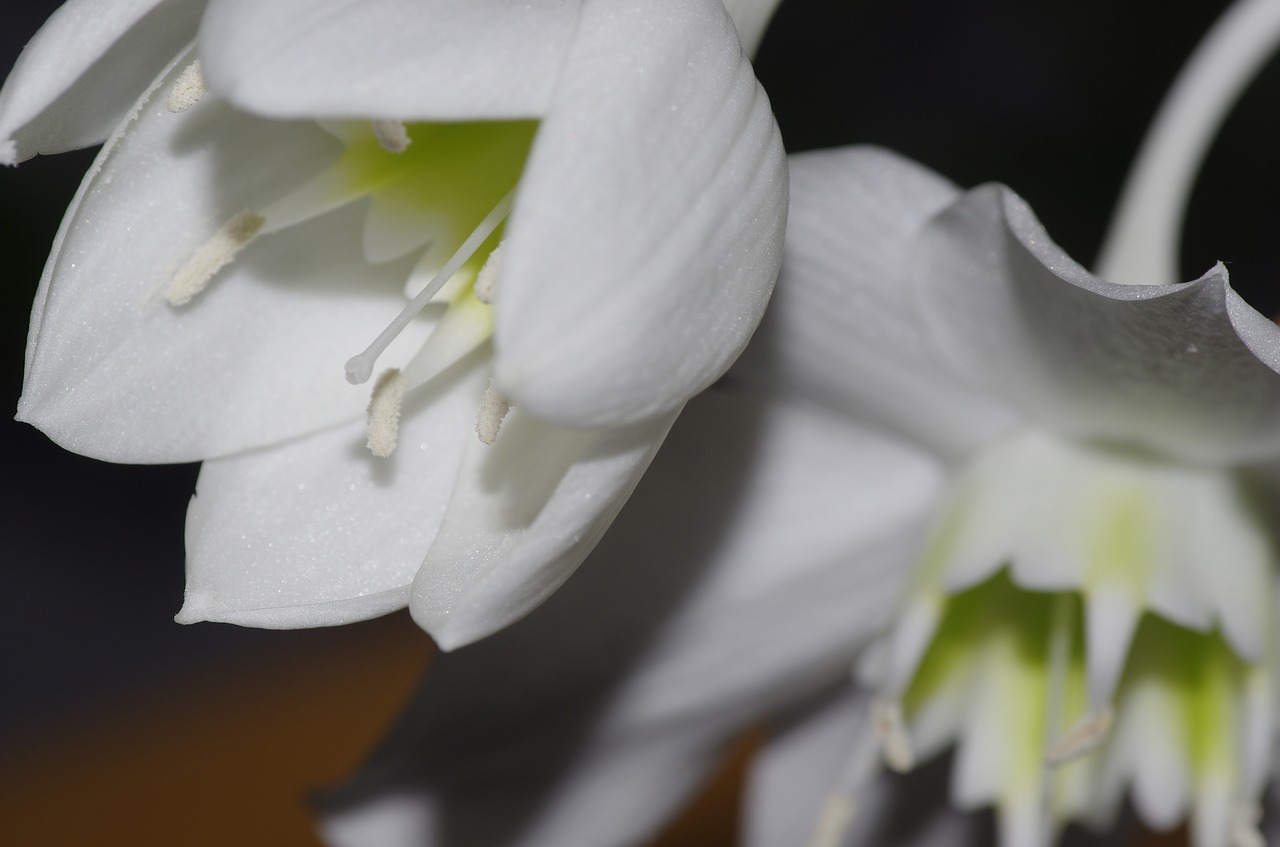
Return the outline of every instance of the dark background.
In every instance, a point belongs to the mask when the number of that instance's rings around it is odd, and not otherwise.
[[[1030,202],[1056,241],[1087,266],[1094,257],[1126,169],[1161,95],[1195,42],[1226,5],[1222,2],[1079,0],[985,2],[785,0],[756,64],[791,151],[867,141],[891,147],[933,167],[964,186],[997,179],[1010,185]],[[171,622],[183,595],[183,515],[197,467],[129,467],[103,464],[63,452],[32,428],[12,422],[9,410],[0,424],[0,513],[3,517],[0,611],[0,741],[35,724],[86,709],[99,699],[243,653],[265,649],[305,652],[323,647],[323,632],[262,632],[212,624],[183,627]],[[1278,223],[1280,121],[1275,116],[1280,72],[1274,61],[1235,110],[1214,148],[1191,202],[1184,252],[1185,278],[1193,278],[1219,259],[1228,261],[1236,287],[1267,315],[1280,309]],[[14,410],[20,391],[27,316],[53,232],[94,152],[82,151],[0,169],[0,229],[4,274],[0,365],[3,409]],[[25,41],[57,4],[43,0],[13,0],[0,11],[0,73],[7,72]]]

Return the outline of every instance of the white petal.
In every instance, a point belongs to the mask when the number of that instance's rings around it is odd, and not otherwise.
[[[1280,430],[1274,424],[1280,414],[1280,331],[1232,296],[1221,264],[1196,282],[1170,286],[1129,286],[1100,281],[1075,263],[1051,241],[1026,204],[1002,186],[986,186],[974,190],[932,221],[913,251],[912,276],[941,351],[976,384],[1003,395],[1047,427],[1073,435],[1132,441],[1193,460],[1224,463],[1275,454],[1280,448]]]
[[[540,781],[549,810],[531,813],[530,832],[546,833],[541,821],[582,819],[594,826],[597,814],[619,813],[608,803],[584,807],[574,786],[590,778],[594,751],[672,734],[693,750],[702,738],[723,738],[768,711],[846,678],[853,656],[869,632],[883,624],[908,569],[902,567],[940,478],[937,466],[917,454],[819,412],[716,391],[692,401],[633,498],[587,564],[544,605],[506,631],[438,659],[404,723],[352,789],[392,794],[397,783],[441,786],[432,802],[440,804],[435,821],[467,819],[467,798],[448,794],[455,785],[485,788],[520,763],[559,747],[566,768]],[[840,498],[850,478],[885,480]],[[462,843],[507,843],[462,835]],[[628,799],[642,810],[654,810],[637,795]],[[666,776],[681,785],[685,776],[674,769]]]
[[[388,458],[375,458],[367,448],[363,421],[278,446],[205,463],[187,518],[187,599],[178,621],[212,620],[272,628],[334,625],[375,616],[407,605],[413,579],[446,511],[464,444],[474,440],[472,425],[475,409],[488,378],[486,369],[473,363],[465,371],[437,381],[407,397],[402,413],[398,449]]]
[[[788,720],[774,732],[753,760],[744,805],[744,844],[750,847],[800,846],[808,843],[832,793],[838,789],[859,735],[869,735],[872,731],[867,721],[866,696],[847,686]],[[880,798],[864,796],[849,798],[855,805],[853,815],[866,814],[869,799],[874,810]]]
[[[539,116],[544,113],[575,26],[582,0],[545,0],[536,4],[515,0],[364,0],[356,4],[342,0],[212,0],[200,31],[200,48],[207,84],[243,109],[276,117],[359,117],[404,120],[469,120]]]
[[[1104,583],[1091,586],[1086,601],[1086,643],[1088,687],[1090,707],[1095,710],[1101,709],[1111,702],[1127,659],[1139,617],[1143,611],[1142,596],[1135,596],[1129,585]]]
[[[403,305],[401,290],[408,264],[369,266],[361,259],[359,208],[353,208],[280,233],[261,237],[220,273],[194,302],[176,309],[160,297],[172,274],[227,220],[244,209],[261,208],[338,153],[335,141],[313,124],[268,123],[236,113],[208,97],[179,116],[152,102],[104,152],[66,218],[36,300],[28,349],[28,369],[19,414],[71,450],[111,460],[163,462],[206,458],[268,443],[360,416],[369,396],[345,383],[342,364],[371,340]],[[425,336],[428,324],[420,320],[398,340],[387,364],[402,363]],[[182,69],[178,61],[158,89]]]
[[[469,445],[444,522],[415,582],[412,609],[416,620],[445,649],[453,649],[483,637],[519,619],[541,603],[573,573],[611,523],[648,466],[674,420],[674,415],[624,429],[584,431],[551,427],[517,408],[505,417],[495,445],[482,444],[477,438]]]
[[[621,584],[612,615],[627,596],[644,591],[644,582],[661,579],[676,587],[690,580],[680,603],[650,643],[645,665],[618,692],[619,721],[674,720],[681,715],[739,710],[749,714],[801,695],[817,682],[847,678],[857,651],[892,617],[919,553],[923,526],[941,488],[941,468],[928,457],[865,429],[807,406],[712,395],[698,399],[699,416],[667,443],[638,495],[605,540],[595,564]]]
[[[1275,565],[1272,543],[1254,510],[1254,505],[1233,480],[1225,479],[1210,489],[1209,484],[1185,491],[1185,501],[1189,501],[1188,521],[1192,526],[1190,555],[1195,557],[1191,590],[1199,590],[1204,605],[1211,609],[1223,634],[1238,655],[1249,662],[1262,663],[1268,654],[1275,603],[1273,573]]]
[[[0,151],[12,144],[9,158],[0,152],[0,164],[12,164],[40,153],[57,153],[102,142],[121,121],[140,94],[183,47],[194,38],[205,0],[70,0],[56,10],[23,51],[0,92]]]
[[[903,273],[913,238],[929,217],[955,199],[956,189],[941,177],[889,151],[865,146],[802,154],[791,158],[791,205],[782,271],[767,318],[734,373],[768,377],[793,390],[878,422],[949,455],[961,455],[1009,426],[1011,417],[1002,404],[958,381],[931,346],[921,312]]]
[[[725,6],[732,17],[744,50],[749,55],[755,55],[766,29],[780,0],[723,0]]]
[[[723,373],[753,333],[773,287],[781,252],[787,193],[786,161],[768,102],[742,52],[728,15],[717,0],[627,3],[588,0],[549,110],[536,137],[510,222],[495,318],[496,376],[504,393],[539,417],[573,425],[616,425],[671,411]]]
[[[617,720],[628,723],[723,711],[729,703],[753,711],[793,695],[813,681],[845,677],[857,649],[885,623],[908,576],[924,517],[940,487],[941,469],[919,454],[818,411],[712,392],[692,403],[635,495],[593,556],[593,564],[577,574],[529,621],[463,654],[516,665],[529,660],[524,651],[552,656],[570,679],[603,658],[601,643],[621,647],[660,625],[661,636],[645,635],[647,661],[617,696]],[[875,485],[849,487],[849,479],[875,479]]]

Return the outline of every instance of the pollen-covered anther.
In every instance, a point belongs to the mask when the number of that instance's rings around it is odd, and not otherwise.
[[[1236,804],[1231,813],[1229,828],[1229,842],[1232,847],[1266,847],[1266,840],[1258,826],[1262,816],[1262,812],[1258,804],[1250,802],[1242,802]]]
[[[892,770],[898,773],[906,773],[912,770],[915,764],[915,757],[903,715],[901,704],[895,701],[888,701],[877,698],[872,705],[872,724],[885,764]]]
[[[1086,715],[1079,721],[1064,735],[1051,744],[1045,754],[1045,762],[1050,767],[1057,767],[1084,756],[1096,749],[1107,739],[1114,720],[1114,712],[1109,706],[1096,712]]]
[[[502,254],[505,244],[504,240],[491,252],[477,276],[474,286],[474,292],[477,299],[481,302],[487,304],[492,304],[502,261]]]
[[[404,389],[404,381],[399,370],[393,368],[384,371],[375,384],[367,412],[367,446],[374,455],[381,458],[389,457],[396,448]]]
[[[503,420],[511,408],[510,402],[498,392],[491,381],[484,393],[477,414],[475,428],[480,441],[488,446],[496,442],[500,429]]]
[[[179,76],[171,88],[166,101],[167,110],[172,113],[180,113],[186,111],[203,97],[206,91],[199,60],[191,62]]]
[[[372,130],[380,146],[389,153],[403,153],[410,145],[412,140],[404,123],[396,120],[373,120],[371,124]]]
[[[238,253],[256,237],[265,223],[265,218],[250,210],[245,210],[235,216],[225,224],[203,245],[186,262],[172,278],[164,294],[169,303],[175,307],[185,305],[204,290],[218,271],[234,260]]]

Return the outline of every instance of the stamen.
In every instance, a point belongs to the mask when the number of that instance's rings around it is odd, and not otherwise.
[[[204,95],[206,90],[200,66],[199,59],[191,63],[179,76],[170,90],[166,103],[169,112],[174,113],[184,112],[200,100]]]
[[[371,124],[373,132],[380,146],[389,153],[403,153],[410,145],[412,140],[404,123],[396,120],[373,120]]]
[[[362,384],[370,378],[377,358],[431,300],[436,293],[479,248],[492,233],[505,219],[510,212],[514,196],[514,189],[500,200],[435,276],[361,354],[351,358],[345,367],[347,381],[353,384]]]
[[[492,304],[498,276],[502,262],[502,253],[506,241],[502,241],[491,253],[477,276],[474,286],[474,292],[477,299],[481,302],[487,304]]]
[[[487,445],[495,444],[503,420],[510,409],[510,403],[495,388],[491,380],[483,395],[477,415],[475,428],[481,442]]]
[[[202,246],[187,261],[172,278],[165,294],[166,299],[175,307],[184,305],[202,292],[217,272],[234,260],[238,253],[256,237],[265,222],[265,218],[250,210],[245,210],[235,216],[225,224]]]
[[[1046,764],[1050,767],[1058,767],[1092,752],[1106,740],[1114,720],[1114,713],[1111,707],[1106,707],[1099,711],[1087,715],[1075,724],[1069,731],[1050,746],[1045,755]]]
[[[1260,807],[1256,803],[1242,802],[1236,804],[1231,813],[1229,828],[1229,840],[1232,847],[1266,847],[1266,840],[1258,827],[1262,814]]]
[[[840,847],[848,831],[849,825],[856,814],[857,806],[851,797],[837,792],[828,796],[809,842],[809,847]]]
[[[892,770],[899,773],[906,773],[913,769],[915,762],[914,755],[902,712],[901,704],[896,701],[888,701],[877,698],[872,704],[872,722],[876,737],[879,742],[882,756],[887,766]]]
[[[404,381],[398,369],[393,368],[387,370],[380,376],[373,389],[367,412],[367,445],[373,455],[382,458],[390,457],[397,444],[398,431],[404,388]]]

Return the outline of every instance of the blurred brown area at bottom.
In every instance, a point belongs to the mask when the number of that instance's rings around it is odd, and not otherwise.
[[[304,798],[308,791],[333,783],[361,762],[403,705],[433,650],[430,640],[404,613],[366,623],[307,634],[305,654],[296,648],[260,650],[191,671],[160,686],[144,688],[55,717],[21,739],[7,739],[0,765],[0,843],[19,845],[121,845],[198,847],[229,844],[318,845]]]
[[[305,654],[294,648],[260,650],[191,671],[165,683],[85,705],[73,714],[54,715],[23,737],[0,739],[0,845],[129,845],[133,847],[224,847],[228,844],[319,847],[305,799],[309,791],[335,783],[361,763],[402,708],[432,654],[431,642],[404,612],[374,621],[308,633]],[[659,847],[716,847],[735,843],[738,789],[749,747],[739,746],[728,767],[658,843]]]
[[[135,847],[254,845],[320,847],[304,798],[309,791],[338,781],[362,762],[403,706],[433,652],[430,640],[403,613],[363,624],[315,632],[304,657],[297,650],[261,651],[189,673],[185,678],[55,718],[26,739],[4,739],[0,759],[0,843],[19,845],[128,845]],[[733,847],[737,842],[742,791],[750,761],[763,739],[759,731],[748,734],[732,748],[726,763],[701,794],[650,847]],[[1182,847],[1189,842],[1186,827],[1165,834],[1145,833],[1134,841],[1137,847]]]

